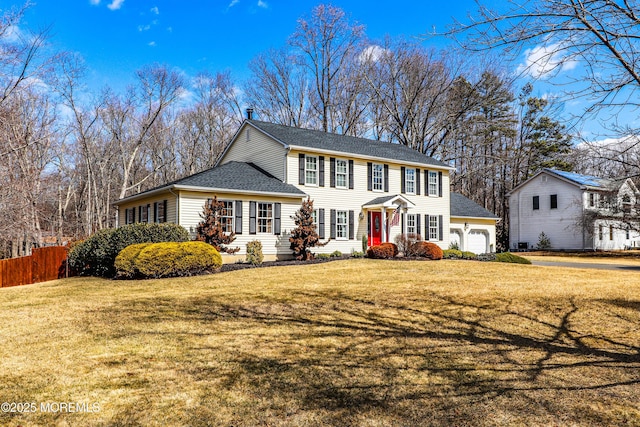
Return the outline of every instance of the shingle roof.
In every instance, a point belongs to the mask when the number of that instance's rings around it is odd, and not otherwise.
[[[248,163],[232,161],[227,163],[169,183],[129,197],[138,197],[151,192],[165,188],[176,187],[194,187],[247,192],[256,193],[287,194],[303,196],[307,194],[292,185],[284,183],[252,163]]]
[[[384,196],[378,197],[364,204],[363,206],[369,206],[383,204],[388,201],[398,196],[396,195],[391,195],[389,196]]]
[[[385,159],[410,162],[433,166],[450,168],[448,165],[403,145],[373,140],[306,129],[292,127],[254,120],[247,120],[247,122],[258,128],[286,145],[325,150]]]
[[[498,218],[496,215],[461,194],[452,192],[450,194],[450,215],[453,217],[488,218],[493,219]]]

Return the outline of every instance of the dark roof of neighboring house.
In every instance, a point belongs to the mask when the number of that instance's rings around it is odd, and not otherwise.
[[[246,121],[286,145],[339,152],[370,157],[416,163],[443,168],[451,168],[448,165],[410,148],[404,145],[349,136],[293,127],[253,120]]]
[[[462,217],[481,218],[494,219],[498,218],[495,214],[484,208],[478,204],[464,196],[462,194],[451,192],[450,195],[450,217]]]
[[[232,161],[216,167],[195,174],[120,200],[117,203],[130,198],[136,198],[158,190],[169,188],[192,187],[246,192],[255,193],[286,194],[305,196],[305,193],[292,185],[284,183],[252,163],[248,163]]]

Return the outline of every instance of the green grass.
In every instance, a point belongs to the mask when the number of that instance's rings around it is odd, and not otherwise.
[[[302,266],[251,269],[200,277],[127,282],[80,278],[0,290],[0,402],[98,402],[101,411],[87,414],[0,413],[0,425],[274,425],[640,425],[640,329],[640,282],[638,273],[553,268],[469,261],[390,261],[361,259]]]

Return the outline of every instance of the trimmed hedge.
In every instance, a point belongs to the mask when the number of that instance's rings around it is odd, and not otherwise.
[[[122,250],[117,257],[115,263],[118,267],[118,276],[130,278],[138,277],[149,278],[159,278],[195,275],[213,271],[221,267],[223,261],[220,254],[212,245],[202,242],[165,242],[163,243],[139,244],[130,246]]]
[[[443,251],[443,258],[446,259],[462,259],[462,251],[455,249],[448,249]]]
[[[116,270],[114,263],[118,253],[129,245],[141,243],[174,242],[183,242],[189,240],[189,235],[186,229],[179,225],[171,223],[139,223],[122,226],[118,228],[101,230],[77,245],[70,251],[68,263],[70,267],[76,274],[84,276],[94,276],[111,278],[115,276]]]
[[[386,259],[393,258],[397,253],[397,246],[394,252],[394,248],[395,245],[391,244],[387,244],[383,243],[384,244],[371,246],[367,250],[367,257],[374,259]]]
[[[411,251],[415,256],[427,258],[433,260],[439,260],[443,258],[443,250],[437,245],[430,242],[420,241],[413,244],[411,248]]]
[[[504,253],[500,253],[496,254],[496,261],[499,262],[511,263],[524,264],[531,264],[530,260],[524,258],[509,252],[502,252]]]

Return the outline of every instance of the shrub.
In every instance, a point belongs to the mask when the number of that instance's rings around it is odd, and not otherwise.
[[[314,256],[310,249],[314,247],[323,247],[326,243],[321,243],[313,219],[313,202],[311,199],[303,200],[301,207],[296,211],[295,216],[291,217],[294,221],[296,227],[291,231],[291,235],[289,239],[290,244],[290,248],[293,252],[294,258],[298,260],[312,260]]]
[[[477,255],[476,259],[479,261],[496,261],[496,254],[494,253],[483,253],[485,254],[481,254]]]
[[[390,248],[393,254],[392,257],[394,257],[398,255],[399,251],[398,252],[398,247],[396,244],[389,242],[385,242],[380,244],[380,246],[382,246]]]
[[[366,253],[368,246],[368,236],[367,234],[363,234],[361,239],[362,245],[362,253]]]
[[[497,254],[496,255],[496,259],[494,259],[498,262],[512,263],[525,264],[531,264],[531,261],[529,260],[514,254],[510,252],[505,252]]]
[[[329,257],[342,257],[342,255],[341,251],[337,250],[335,251],[329,255],[331,256]]]
[[[157,278],[195,275],[216,270],[222,266],[222,259],[220,253],[212,246],[203,242],[194,241],[190,242],[170,242],[149,244],[140,251],[133,261],[133,265],[139,276],[147,278]]]
[[[386,259],[394,257],[394,247],[389,244],[380,244],[382,245],[377,245],[369,247],[367,251],[367,257],[374,259]]]
[[[227,213],[225,202],[217,200],[217,195],[207,201],[203,207],[203,211],[200,215],[201,219],[196,228],[197,235],[196,240],[205,242],[213,246],[219,252],[223,252],[233,254],[239,251],[240,247],[231,248],[227,246],[236,239],[235,232],[227,232],[222,223],[223,218]]]
[[[448,249],[443,251],[443,258],[446,259],[462,259],[462,253],[460,250],[454,249]]]
[[[414,243],[421,241],[421,236],[418,234],[409,234],[405,235],[401,234],[395,237],[395,242],[397,246],[399,251],[403,253],[405,257],[416,256],[412,252],[412,248]]]
[[[455,250],[460,251],[459,244],[456,242],[451,242],[448,249],[451,250]]]
[[[325,253],[321,253],[319,254],[315,254],[315,258],[318,259],[329,259],[333,256],[330,254]]]
[[[420,241],[415,243],[411,248],[412,253],[416,254],[415,256],[427,258],[433,260],[439,260],[443,258],[443,252],[441,248],[437,245],[433,243],[429,242]]]
[[[116,257],[114,264],[118,277],[123,278],[133,278],[139,275],[139,272],[136,266],[136,260],[142,250],[152,243],[142,243],[130,245],[123,249]]]
[[[547,250],[551,248],[551,242],[549,237],[543,231],[539,234],[538,241],[536,247],[536,249],[541,250]]]
[[[246,262],[255,265],[261,265],[263,262],[264,256],[263,258],[262,246],[261,242],[257,240],[253,240],[246,244]]]
[[[114,265],[115,259],[120,251],[130,245],[140,243],[175,242],[181,242],[189,240],[189,235],[186,229],[179,225],[170,223],[137,223],[123,226],[118,228],[101,230],[77,245],[69,253],[69,266],[77,275],[106,277],[110,278],[115,276],[116,270]]]
[[[359,251],[353,251],[351,254],[352,257],[355,258],[361,258],[365,257],[365,252]]]
[[[475,253],[468,251],[463,251],[462,254],[462,259],[469,260],[475,260],[477,259],[477,255]]]

